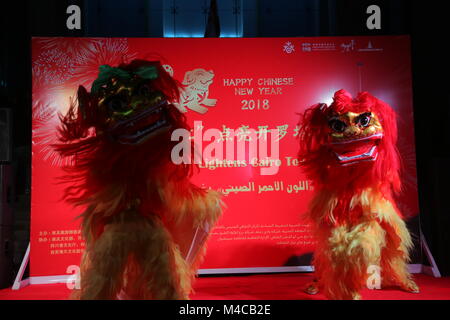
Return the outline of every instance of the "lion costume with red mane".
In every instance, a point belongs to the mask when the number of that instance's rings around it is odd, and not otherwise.
[[[393,198],[393,192],[399,192],[401,187],[399,175],[400,165],[400,158],[396,147],[397,137],[396,115],[390,106],[366,92],[359,93],[354,100],[346,90],[340,90],[335,93],[333,102],[329,107],[325,104],[318,104],[306,110],[300,123],[300,146],[299,157],[308,177],[314,181],[317,192],[309,207],[308,217],[312,222],[317,240],[313,263],[315,268],[316,280],[307,286],[306,292],[315,295],[321,288],[327,297],[333,299],[360,299],[359,291],[365,286],[370,275],[371,266],[379,267],[382,287],[397,286],[409,292],[418,292],[418,288],[408,271],[409,250],[412,246],[411,237]]]
[[[174,105],[179,97],[179,84],[167,74],[158,61],[135,60],[130,63],[114,67],[102,65],[89,93],[82,85],[78,90],[76,103],[72,103],[68,113],[61,118],[60,137],[61,144],[54,147],[62,156],[72,158],[72,165],[65,168],[67,173],[64,179],[71,183],[65,193],[65,199],[74,205],[84,207],[81,225],[86,247],[81,264],[81,288],[74,293],[74,298],[91,299],[187,299],[191,289],[191,282],[204,252],[207,233],[220,216],[222,204],[218,192],[202,189],[190,183],[189,179],[192,173],[192,166],[188,164],[175,165],[171,160],[171,151],[176,142],[171,141],[171,133],[178,128],[189,129],[184,116]]]

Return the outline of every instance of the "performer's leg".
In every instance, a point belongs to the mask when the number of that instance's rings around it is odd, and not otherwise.
[[[323,254],[330,257],[331,264],[323,274],[321,281],[324,287],[324,292],[330,299],[360,299],[359,291],[365,286],[368,277],[367,270],[370,265],[379,265],[381,253],[381,249],[384,245],[384,232],[380,226],[375,220],[358,224],[348,231],[344,226],[333,229],[329,240],[329,245],[327,251]]]
[[[306,284],[303,288],[303,291],[308,294],[313,295],[317,294],[321,288],[321,281],[324,263],[329,268],[331,264],[328,258],[324,253],[324,245],[326,246],[328,242],[326,237],[325,239],[318,237],[317,240],[316,248],[312,262],[312,264],[314,267],[314,279]]]
[[[383,263],[382,273],[383,275],[383,287],[394,286],[399,286],[403,290],[413,293],[419,293],[419,288],[412,278],[412,277],[408,270],[408,265],[402,253],[400,251],[397,256],[386,257]]]
[[[383,226],[386,231],[386,246],[382,254],[382,284],[384,287],[391,286],[398,286],[402,289],[409,292],[415,293],[419,293],[419,288],[413,280],[411,275],[408,269],[409,251],[412,246],[411,237],[403,220],[395,218],[389,223],[384,223]]]
[[[179,250],[173,241],[169,233],[158,217],[154,217],[145,226],[137,247],[133,250],[136,261],[140,267],[142,272],[141,276],[144,294],[141,298],[148,299],[188,299],[188,295],[190,291],[191,275],[186,263],[182,257]]]
[[[115,299],[122,286],[122,279],[123,271],[126,265],[129,251],[128,248],[127,233],[120,229],[120,225],[108,225],[100,237],[93,243],[88,246],[83,258],[83,264],[88,264],[88,266],[83,265],[81,273],[81,282],[80,299]]]

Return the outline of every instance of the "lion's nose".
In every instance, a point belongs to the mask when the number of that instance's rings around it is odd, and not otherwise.
[[[344,136],[349,137],[355,136],[360,134],[362,130],[355,126],[349,126],[344,132]]]

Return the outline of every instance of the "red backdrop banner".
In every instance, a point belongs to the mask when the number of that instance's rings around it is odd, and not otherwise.
[[[113,38],[33,38],[32,44],[33,92],[33,125],[31,252],[31,276],[64,275],[69,265],[78,265],[84,245],[76,218],[81,212],[81,208],[75,209],[61,200],[63,187],[56,178],[62,175],[61,167],[66,162],[51,149],[51,144],[57,142],[58,114],[66,111],[80,83],[89,89],[102,64],[116,65],[136,58],[161,60],[168,72],[181,83],[184,89],[179,108],[185,112],[193,129],[192,136],[201,140],[204,153],[213,147],[208,140],[208,129],[215,129],[224,152],[238,151],[237,142],[259,142],[256,154],[251,153],[247,145],[244,159],[209,162],[201,167],[193,179],[196,184],[223,191],[227,208],[218,225],[212,230],[207,255],[201,269],[217,269],[276,268],[287,266],[307,265],[315,243],[309,227],[301,218],[314,191],[314,186],[303,175],[296,159],[299,112],[318,102],[330,103],[334,92],[343,88],[355,95],[360,91],[367,91],[390,104],[398,113],[399,140],[398,144],[403,162],[402,178],[404,187],[398,198],[398,204],[404,215],[410,218],[418,215],[418,209],[410,65],[410,42],[407,36],[380,37],[269,38],[173,39]],[[265,142],[269,146],[269,158],[263,157],[260,151]],[[270,149],[277,144],[280,149],[276,158]],[[261,170],[272,164],[266,175]],[[235,134],[235,140],[230,139],[231,129]]]

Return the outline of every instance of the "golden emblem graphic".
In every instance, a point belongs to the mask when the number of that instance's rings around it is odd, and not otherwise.
[[[186,72],[182,84],[183,88],[181,92],[180,103],[173,104],[182,112],[185,113],[189,109],[198,113],[204,114],[208,111],[208,107],[212,107],[216,105],[218,99],[212,99],[208,98],[209,90],[209,86],[213,83],[214,73],[212,70],[207,71],[206,69],[199,68]],[[171,66],[165,65],[164,67],[166,71],[173,76],[173,70]]]

